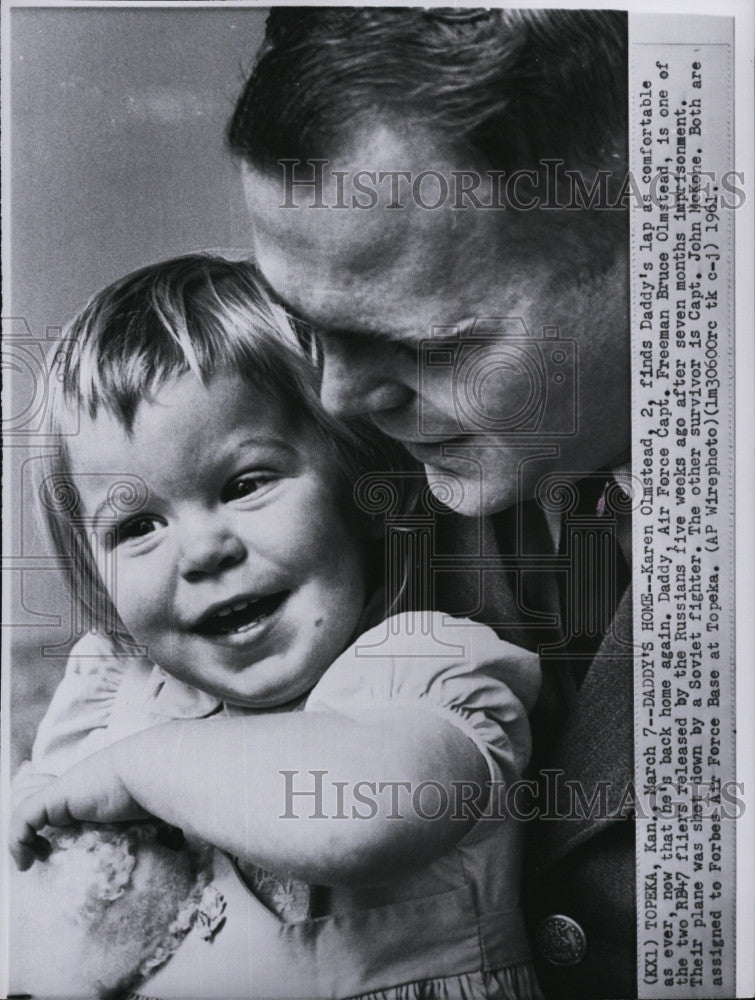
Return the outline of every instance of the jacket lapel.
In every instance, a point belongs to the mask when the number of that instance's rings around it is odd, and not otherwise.
[[[633,737],[634,705],[632,630],[632,598],[630,585],[626,591],[617,610],[612,631],[606,636],[579,690],[576,702],[549,756],[549,767],[563,774],[549,776],[556,786],[554,799],[558,816],[570,818],[539,823],[539,864],[544,869],[606,826],[632,814],[631,801],[634,773]],[[588,804],[597,794],[592,813]],[[581,791],[581,805],[577,797],[576,789]]]
[[[548,779],[554,783],[556,815],[571,818],[538,823],[538,852],[541,871],[601,830],[631,813],[633,784],[634,666],[632,640],[632,597],[630,581],[617,608],[611,631],[603,640],[571,705],[567,705],[558,663],[544,664],[542,692],[532,720],[536,741],[547,747],[537,770],[549,768],[554,772]],[[450,512],[437,515],[433,553],[433,579],[436,607],[451,614],[468,617],[489,624],[504,639],[525,648],[536,649],[537,637],[523,623],[512,586],[513,575],[503,568],[501,558],[515,553],[502,551],[509,538],[515,548],[516,526],[505,518],[517,515],[514,507],[511,512],[496,515],[496,519],[464,517]],[[555,730],[557,739],[549,748],[548,737]],[[593,812],[589,806],[597,792]]]

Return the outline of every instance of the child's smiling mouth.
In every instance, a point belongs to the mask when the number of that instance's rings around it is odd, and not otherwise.
[[[257,598],[250,596],[239,596],[221,604],[214,605],[193,625],[193,631],[208,637],[225,637],[250,632],[273,615],[283,603],[289,595],[289,591],[283,591]]]

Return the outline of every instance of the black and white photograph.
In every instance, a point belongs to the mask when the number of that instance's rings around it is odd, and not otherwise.
[[[755,991],[755,851],[752,600],[755,595],[753,260],[753,11],[744,2],[525,6],[10,1],[2,10],[2,301],[3,459],[0,993],[16,1000],[645,1000],[747,997]]]

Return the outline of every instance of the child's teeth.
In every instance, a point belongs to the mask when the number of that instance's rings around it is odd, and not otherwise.
[[[285,597],[284,592],[255,599],[240,600],[234,603],[224,605],[210,615],[205,616],[197,626],[199,631],[204,634],[229,635],[233,633],[248,631],[258,627],[259,623],[270,616],[280,605]]]

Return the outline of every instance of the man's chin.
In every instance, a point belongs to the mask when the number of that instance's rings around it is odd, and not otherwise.
[[[435,498],[451,510],[459,514],[472,517],[493,514],[504,510],[513,505],[518,499],[515,478],[494,481],[482,474],[473,477],[425,464],[425,472],[430,490]]]

